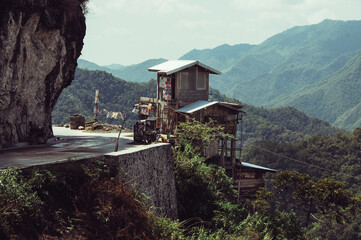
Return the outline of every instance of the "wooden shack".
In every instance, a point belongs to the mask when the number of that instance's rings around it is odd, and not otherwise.
[[[177,125],[175,110],[200,100],[207,101],[209,96],[209,74],[220,74],[222,73],[198,61],[192,60],[172,60],[149,68],[148,71],[157,72],[157,90],[156,97],[152,99],[141,98],[142,104],[152,103],[152,110],[154,111],[157,118],[157,125],[162,128],[164,133],[173,132]]]
[[[239,196],[253,197],[258,188],[264,185],[263,174],[268,171],[272,172],[276,170],[241,162],[240,161],[242,141],[237,139],[237,127],[242,121],[243,106],[239,104],[213,101],[209,101],[209,74],[220,74],[222,73],[198,61],[192,60],[171,60],[147,69],[157,73],[157,92],[155,98],[141,97],[138,103],[139,111],[139,118],[144,119],[151,115],[155,116],[157,120],[157,124],[163,133],[173,133],[179,123],[194,119],[202,123],[212,120],[225,127],[225,132],[233,136],[231,139],[223,139],[220,143],[215,143],[213,149],[208,149],[207,154],[211,155],[216,154],[220,154],[220,165],[224,167],[228,175],[233,177],[235,186],[239,193]],[[239,152],[237,156],[237,149]]]
[[[245,198],[243,197],[252,198],[256,197],[256,193],[259,188],[264,186],[265,182],[263,177],[266,172],[276,172],[276,170],[244,162],[239,162],[241,163],[237,164],[234,170],[235,173],[233,177],[235,187],[238,189],[239,198]]]
[[[216,122],[216,123],[225,126],[225,133],[231,134],[236,137],[238,123],[242,120],[240,113],[244,113],[241,109],[244,107],[242,105],[234,104],[223,102],[211,101],[199,100],[197,101],[174,111],[177,113],[177,122],[183,122],[191,120],[189,119],[194,119],[202,123],[210,122],[208,121],[212,120]]]

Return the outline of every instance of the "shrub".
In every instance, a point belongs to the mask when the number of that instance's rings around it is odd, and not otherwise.
[[[35,238],[37,231],[41,228],[42,218],[42,207],[44,206],[44,202],[39,197],[32,185],[33,182],[29,182],[21,174],[20,169],[10,168],[0,172],[0,232],[1,239],[12,238],[12,236],[16,235],[20,232],[29,238]]]

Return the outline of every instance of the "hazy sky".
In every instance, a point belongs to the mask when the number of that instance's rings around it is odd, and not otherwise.
[[[226,43],[232,45],[242,43],[258,44],[270,37],[294,26],[308,25],[318,23],[325,19],[344,20],[361,20],[361,0],[89,0],[89,12],[87,16],[87,31],[81,58],[103,65],[114,63],[125,65],[135,64],[153,58],[177,59],[192,49],[201,49],[212,48]]]

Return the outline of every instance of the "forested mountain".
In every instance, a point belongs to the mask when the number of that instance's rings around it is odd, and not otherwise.
[[[94,98],[95,90],[100,89],[99,100],[99,109],[106,109],[110,111],[115,111],[126,112],[129,120],[128,127],[130,127],[132,123],[138,116],[130,111],[141,95],[150,97],[156,93],[156,84],[155,80],[142,83],[127,82],[103,71],[91,71],[78,68],[73,81],[71,85],[63,91],[53,112],[53,123],[65,123],[69,122],[69,117],[73,114],[80,113],[86,116],[88,122],[93,118]],[[334,134],[340,130],[323,121],[312,118],[294,108],[267,109],[254,107],[246,104],[245,109],[247,113],[244,117],[244,139],[251,143],[251,142],[271,140],[281,142],[292,142],[310,134],[320,133],[327,134]],[[228,98],[220,94],[218,90],[211,89],[210,100],[234,102],[240,102],[234,99]],[[107,121],[111,123],[120,123],[121,120],[106,119],[102,116],[99,121]]]
[[[270,38],[258,45],[240,44],[232,46],[225,44],[212,49],[199,50],[195,49],[185,54],[179,59],[187,59],[198,60],[221,71],[223,75],[217,76],[212,75],[210,81],[211,87],[219,89],[222,93],[249,104],[258,106],[275,107],[293,106],[304,111],[309,115],[328,121],[339,127],[350,129],[361,126],[361,121],[358,117],[361,108],[359,87],[361,80],[360,76],[361,32],[361,21],[342,21],[326,20],[318,24],[294,27]],[[165,59],[155,59],[129,66],[101,66],[79,59],[79,67],[91,70],[103,70],[128,81],[139,82],[144,82],[154,78],[154,74],[148,72],[147,68],[165,61]]]
[[[97,70],[95,71],[84,70],[78,68],[75,75],[75,78],[70,86],[65,89],[58,100],[52,115],[52,120],[54,124],[59,123],[69,123],[69,117],[74,114],[82,114],[86,117],[86,121],[91,121],[93,118],[95,95],[95,90],[99,88],[99,108],[100,110],[104,109],[115,112],[126,112],[128,120],[136,119],[138,116],[134,113],[131,112],[135,103],[136,103],[140,96],[146,96],[151,97],[156,91],[156,84],[154,80],[142,83],[136,83],[130,82],[114,77],[113,75],[106,72]],[[106,119],[104,115],[98,118],[103,122],[107,122],[115,124],[120,124],[123,120]]]
[[[304,88],[296,92],[292,95],[285,96],[278,99],[278,105],[291,105],[306,112],[311,115],[324,119],[340,127],[351,129],[361,126],[360,118],[361,90],[361,50],[356,56],[352,58],[338,71],[321,81]]]
[[[123,66],[118,64],[113,64],[105,66],[100,66],[96,64],[82,59],[78,59],[78,67],[82,69],[94,70],[98,70],[105,71],[112,74],[116,77],[129,81],[134,82],[146,82],[154,78],[155,78],[155,74],[148,71],[148,68],[167,61],[166,59],[159,58],[161,59],[151,59],[138,64],[131,65],[127,66]]]
[[[355,196],[360,196],[361,192],[361,160],[361,129],[357,128],[352,132],[340,133],[333,136],[317,135],[311,136],[294,143],[285,144],[281,144],[273,142],[266,142],[254,145],[245,149],[243,156],[243,161],[250,162],[275,169],[279,171],[288,170],[295,170],[304,174],[310,175],[314,184],[317,179],[326,178],[324,186],[333,184],[331,179],[335,179],[344,183],[343,189],[346,189]],[[347,221],[332,221],[322,218],[316,218],[318,222],[313,224],[313,228],[308,233],[309,235],[307,239],[347,239],[352,240],[357,239],[361,239],[361,219],[359,214],[347,214]],[[266,177],[274,179],[274,175],[269,175]],[[340,205],[335,203],[334,207],[335,209]],[[287,204],[282,204],[285,209]],[[300,210],[297,207],[295,211]],[[336,189],[333,193],[337,193]],[[338,203],[342,204],[342,200]],[[300,186],[305,188],[305,185]],[[317,194],[322,194],[318,191]]]
[[[357,90],[349,91],[346,96],[340,89],[341,81],[343,90],[355,88],[361,80],[358,74],[360,68],[358,61],[361,48],[361,21],[341,21],[325,20],[319,24],[299,27],[295,27],[272,37],[259,45],[244,49],[240,48],[240,45],[230,46],[223,46],[213,49],[191,51],[181,58],[191,57],[210,65],[216,64],[223,73],[219,76],[211,76],[211,86],[228,95],[250,104],[258,106],[276,107],[283,106],[295,106],[303,110],[308,114],[335,123],[340,127],[353,128],[359,126],[352,112],[360,108],[355,105],[360,95]],[[223,52],[231,53],[226,62]],[[327,92],[328,96],[323,97],[323,92]],[[223,65],[217,62],[223,62],[228,63]],[[218,48],[227,49],[222,52]],[[330,111],[332,107],[336,108]]]
[[[231,66],[237,61],[241,58],[245,56],[255,45],[245,44],[239,44],[231,46],[227,44],[225,44],[212,49],[207,49],[201,50],[195,49],[189,52],[180,58],[182,60],[198,60],[204,63],[207,62],[207,65],[211,66],[216,69],[224,71]]]
[[[244,104],[244,110],[246,113],[243,117],[243,139],[247,145],[257,142],[270,141],[274,141],[280,143],[294,142],[307,136],[318,133],[328,135],[333,135],[341,130],[331,125],[326,121],[307,116],[304,112],[300,111],[293,107],[285,107],[270,109],[259,107],[255,107],[250,105]],[[239,100],[222,95],[218,90],[212,89],[210,91],[210,100],[230,102],[242,104]],[[238,136],[240,136],[241,126],[239,126],[239,132]]]

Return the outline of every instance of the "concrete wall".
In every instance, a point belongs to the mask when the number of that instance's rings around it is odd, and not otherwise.
[[[159,215],[165,216],[173,219],[177,219],[177,206],[174,169],[173,154],[170,144],[163,144],[159,143],[155,145],[149,145],[150,147],[145,149],[141,149],[137,151],[125,151],[109,153],[104,156],[104,159],[113,166],[123,169],[119,174],[125,181],[132,181],[137,183],[138,192],[145,194],[150,197],[149,202],[150,205],[155,207],[155,212]]]

